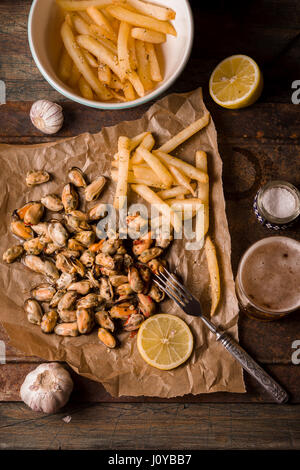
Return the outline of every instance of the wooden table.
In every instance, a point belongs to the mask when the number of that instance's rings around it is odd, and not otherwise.
[[[300,366],[291,364],[292,342],[300,338],[299,311],[284,319],[271,323],[253,321],[241,315],[239,325],[241,343],[291,394],[291,405],[277,406],[253,380],[246,376],[247,394],[230,394],[222,393],[167,400],[144,398],[128,398],[114,399],[107,394],[101,385],[74,375],[76,386],[69,405],[59,414],[41,417],[19,402],[19,388],[26,374],[40,363],[40,359],[24,356],[10,346],[4,331],[0,331],[0,338],[7,343],[7,363],[0,366],[0,448],[53,449],[203,449],[217,448],[224,449],[291,449],[300,448]],[[268,231],[257,223],[251,209],[254,196],[260,185],[273,178],[287,180],[296,185],[300,183],[300,131],[299,106],[292,104],[292,82],[300,78],[300,6],[298,0],[273,0],[242,2],[237,5],[233,2],[201,2],[201,8],[196,0],[192,5],[195,17],[195,43],[191,58],[184,72],[169,91],[184,92],[203,85],[205,100],[217,127],[221,154],[224,164],[224,188],[227,205],[227,213],[232,239],[232,261],[235,274],[240,256],[250,244],[268,235]],[[122,120],[138,119],[150,105],[117,112],[93,110],[65,100],[50,87],[40,74],[31,57],[27,41],[27,18],[31,2],[27,0],[2,0],[0,4],[0,79],[5,81],[7,89],[7,104],[1,106],[0,121],[0,142],[18,144],[44,142],[88,131],[92,133]],[[248,109],[233,111],[224,110],[213,103],[209,96],[207,86],[210,73],[219,60],[234,53],[246,53],[256,59],[264,71],[265,85],[263,94],[258,103]],[[55,137],[42,136],[30,123],[29,112],[32,102],[42,97],[64,103],[65,125]],[[285,233],[297,239],[299,225]],[[72,420],[68,425],[61,420],[66,415],[72,415]]]

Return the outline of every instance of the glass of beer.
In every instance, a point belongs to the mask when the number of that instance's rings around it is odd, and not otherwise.
[[[288,237],[280,236],[272,236],[263,239],[253,244],[244,254],[239,264],[236,280],[236,291],[241,310],[252,318],[267,321],[278,319],[285,316],[291,312],[297,310],[300,306],[300,242]]]

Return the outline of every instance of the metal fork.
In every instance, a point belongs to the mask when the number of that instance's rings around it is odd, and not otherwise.
[[[252,359],[249,355],[230,335],[218,328],[202,314],[202,310],[200,302],[165,268],[154,276],[154,281],[160,289],[166,293],[183,311],[189,315],[200,317],[203,322],[216,337],[216,340],[220,342],[235,359],[241,364],[243,368],[259,382],[272,396],[278,403],[284,403],[288,401],[288,395],[284,389]]]

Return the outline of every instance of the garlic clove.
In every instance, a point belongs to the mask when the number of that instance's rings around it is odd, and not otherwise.
[[[63,116],[62,107],[55,103],[51,102],[47,100],[37,100],[32,106],[30,112],[30,117],[32,122],[35,127],[41,131],[46,134],[54,134],[60,130],[63,124],[64,117]]]
[[[69,373],[63,366],[57,363],[46,363],[40,365],[26,376],[20,390],[21,399],[33,410],[48,413],[54,413],[64,406],[68,401],[73,388],[73,382]]]

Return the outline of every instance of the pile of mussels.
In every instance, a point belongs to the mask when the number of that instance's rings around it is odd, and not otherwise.
[[[106,182],[102,175],[88,185],[81,169],[73,167],[68,173],[70,182],[64,186],[61,198],[55,194],[48,194],[39,201],[29,202],[14,212],[11,227],[11,232],[23,242],[6,250],[2,257],[5,262],[11,263],[19,259],[31,270],[45,276],[47,282],[41,284],[31,289],[31,297],[25,301],[24,308],[29,322],[40,326],[44,333],[55,333],[62,336],[76,336],[80,334],[89,334],[97,324],[99,340],[109,348],[113,348],[118,344],[113,333],[121,329],[132,332],[138,329],[144,320],[155,312],[157,303],[164,299],[164,294],[152,281],[152,272],[156,272],[166,265],[165,260],[161,258],[163,251],[170,244],[172,237],[159,237],[154,240],[148,231],[136,240],[122,240],[117,233],[100,241],[97,236],[97,223],[105,213],[105,204],[99,201],[86,212],[79,210],[80,200],[78,191],[83,191],[85,202],[97,201]],[[50,176],[47,172],[31,170],[26,177],[26,184],[30,187],[49,181]],[[129,229],[139,230],[145,220],[137,214],[126,218]],[[56,213],[56,219],[46,220],[46,210]]]

